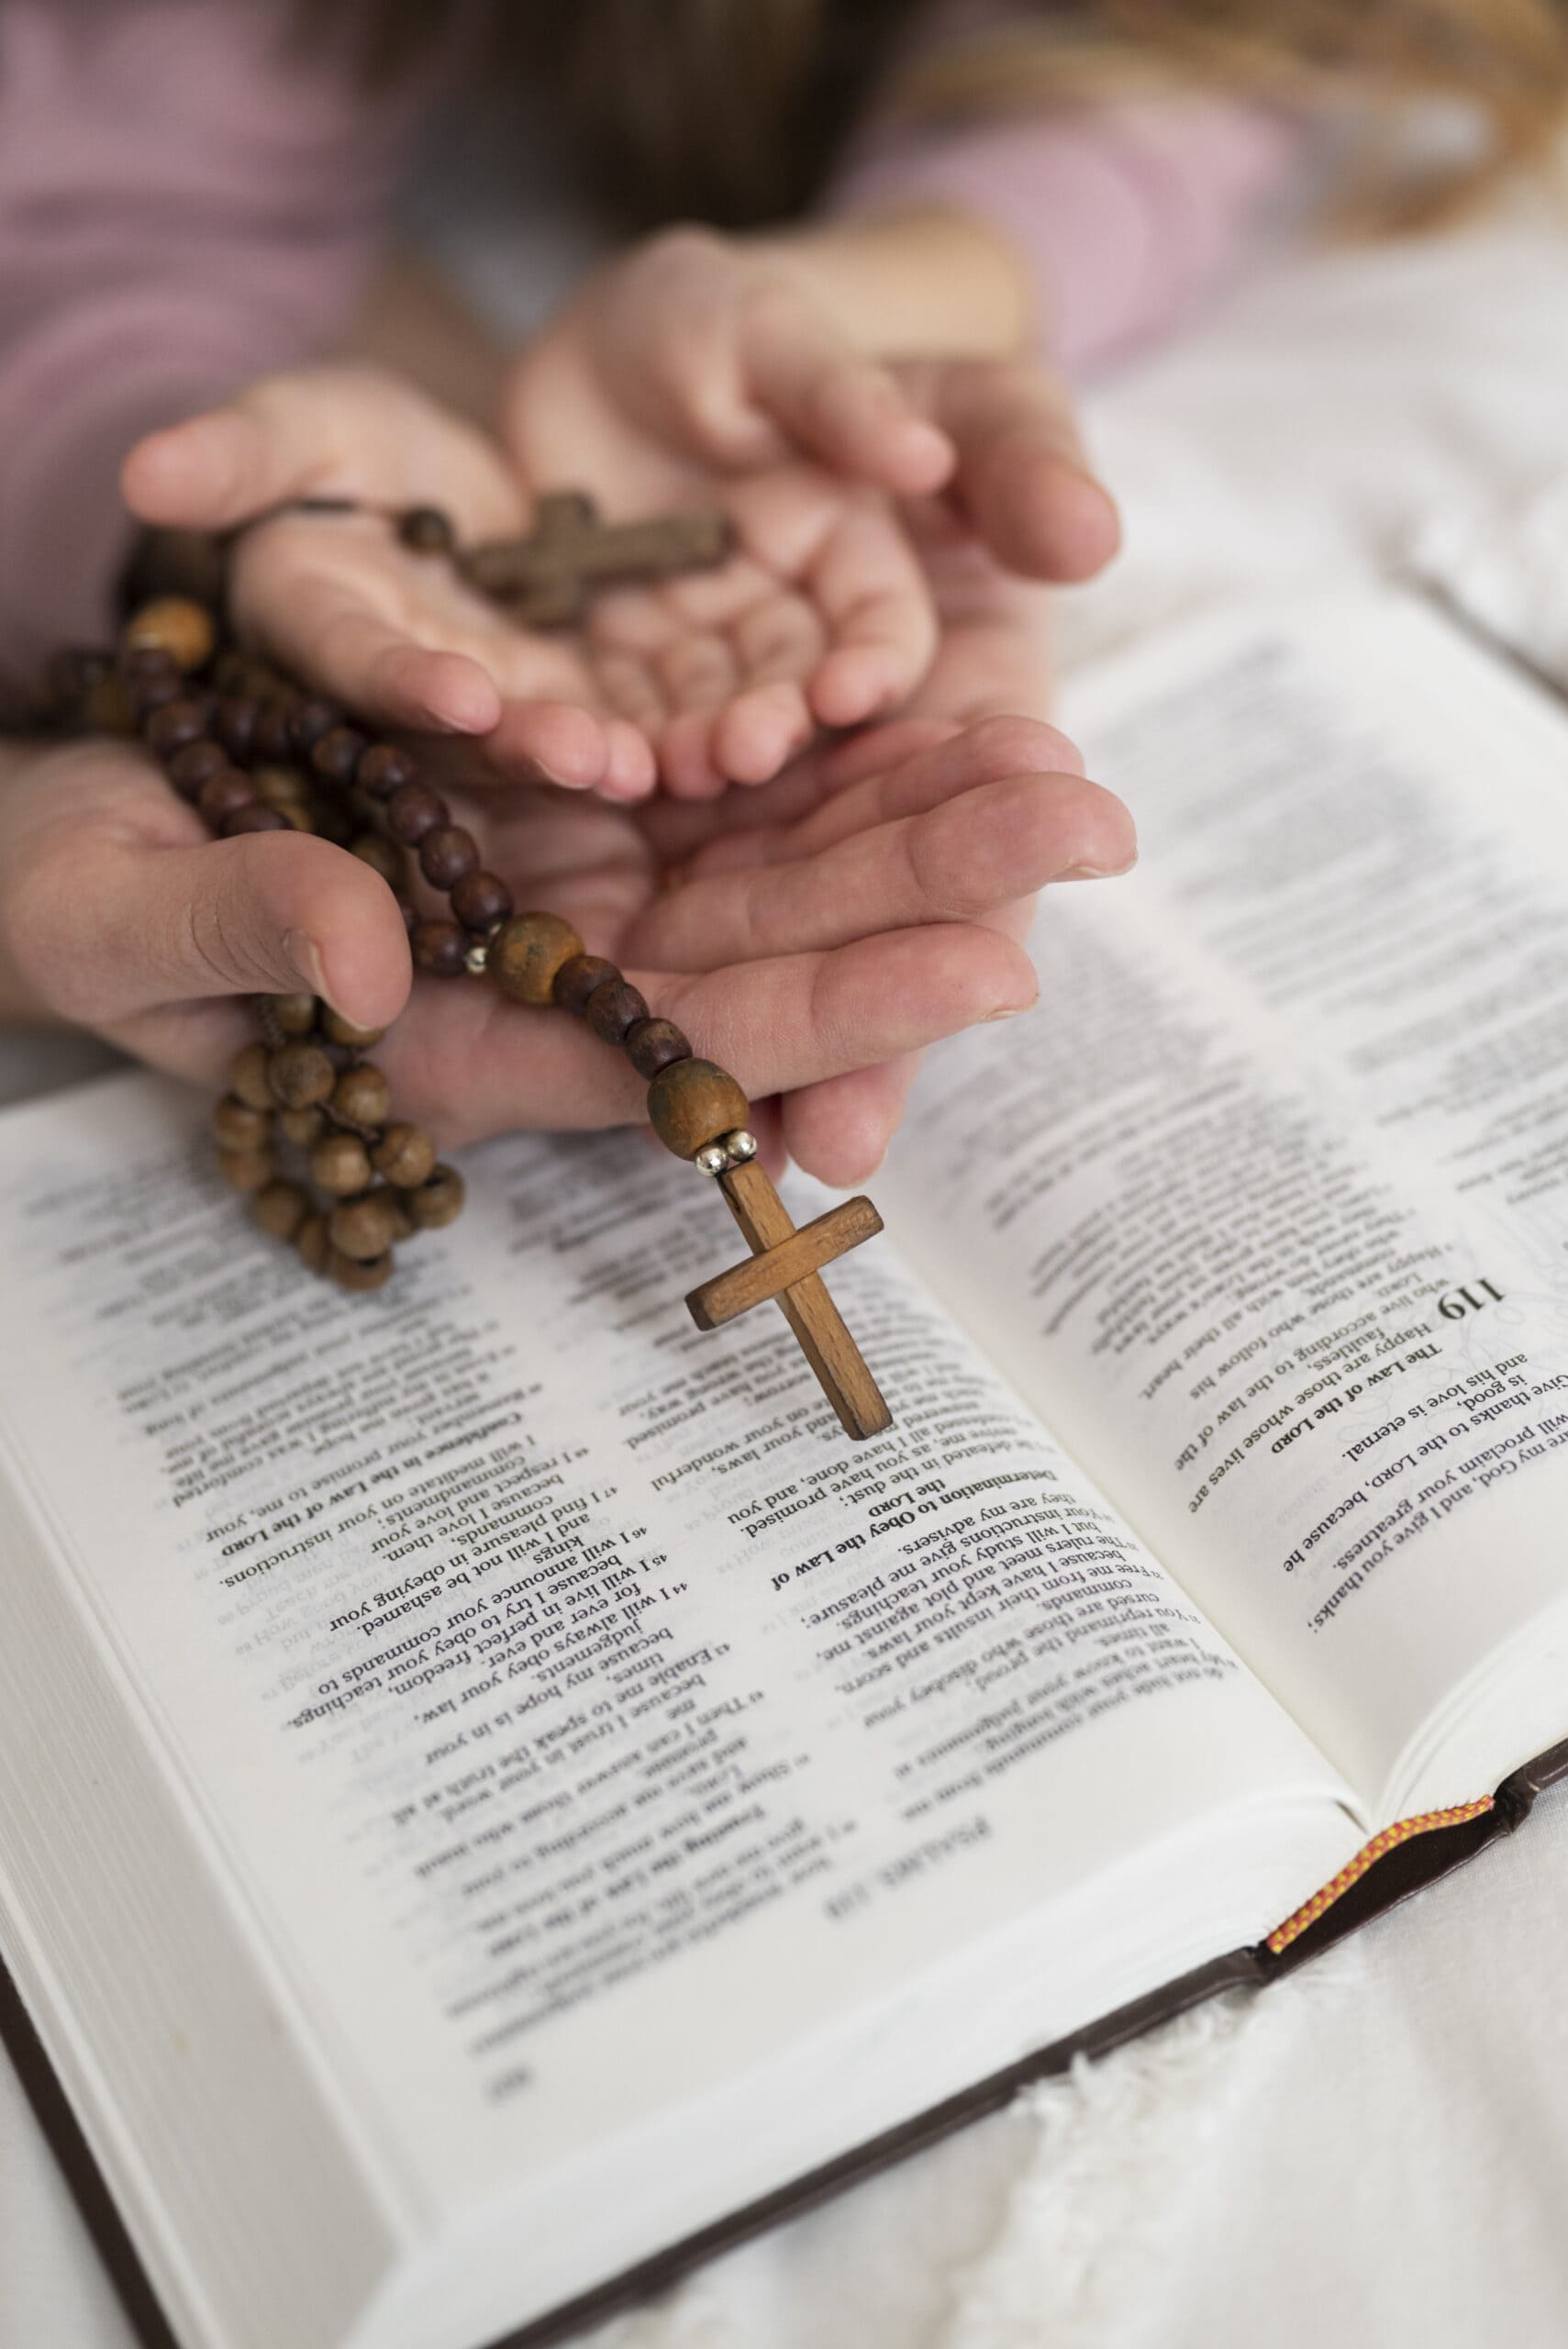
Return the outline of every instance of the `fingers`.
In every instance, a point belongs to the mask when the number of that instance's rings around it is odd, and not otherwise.
[[[597,788],[606,799],[631,804],[648,798],[658,784],[658,767],[653,747],[643,729],[625,718],[611,718],[605,723],[604,729],[607,751],[606,767]]]
[[[765,783],[780,773],[790,758],[806,748],[816,729],[806,690],[796,679],[782,677],[770,682],[754,681],[717,718],[712,729],[709,763],[720,779],[750,785]]]
[[[940,487],[952,473],[955,453],[946,430],[919,415],[892,373],[858,352],[815,303],[778,286],[747,303],[741,320],[740,358],[745,389],[797,450],[848,479],[905,497],[929,494]]]
[[[923,923],[977,920],[1055,880],[1124,869],[1128,861],[1123,811],[1112,796],[1079,776],[1025,774],[975,786],[925,810],[850,835],[817,854],[748,870],[699,873],[657,902],[638,930],[637,951],[665,965],[696,972],[803,950],[826,951],[878,930],[903,930]]]
[[[691,1038],[696,1051],[729,1068],[754,1102],[910,1052],[978,1020],[1012,1015],[1035,1000],[1037,983],[1028,957],[1015,942],[983,928],[955,925],[863,939],[830,952],[793,954],[712,973],[676,974],[629,966],[627,975]],[[570,1019],[528,1018],[485,988],[433,983],[417,986],[409,1012],[378,1050],[403,1113],[456,1142],[519,1126],[563,1130],[646,1121],[646,1086],[626,1061]]]
[[[1006,568],[1028,577],[1066,582],[1088,578],[1110,561],[1119,544],[1120,522],[1110,495],[1089,471],[1068,392],[1053,376],[1033,365],[999,362],[947,364],[928,378],[933,416],[952,440],[957,457],[951,494],[975,531]]]
[[[933,720],[899,720],[802,763],[814,786],[795,806],[782,787],[795,781],[795,774],[781,779],[778,799],[783,814],[777,826],[729,829],[694,853],[678,839],[676,810],[660,811],[656,837],[667,854],[690,853],[690,871],[703,875],[811,857],[859,833],[927,810],[986,785],[1022,775],[1083,778],[1083,758],[1076,747],[1055,729],[1038,720],[1008,717],[987,718],[959,731]],[[1125,869],[1136,848],[1131,818],[1111,794],[1096,795],[1094,821],[1106,829],[1083,843],[1085,854],[1117,871]]]
[[[611,773],[613,755],[617,774],[630,773],[631,758],[622,736],[617,729],[614,754],[607,726],[587,709],[562,699],[516,699],[504,704],[496,728],[484,745],[487,760],[501,775],[522,780],[545,780],[567,790],[586,791],[603,787]]]
[[[284,663],[308,672],[330,696],[382,725],[471,735],[491,733],[501,716],[502,697],[494,680],[479,662],[462,653],[428,649],[382,616],[357,594],[351,581],[312,572],[302,564],[290,577],[288,596],[270,597],[266,637]]]
[[[358,1024],[381,1027],[395,1017],[409,991],[410,962],[402,917],[387,886],[367,865],[324,841],[290,832],[181,846],[144,842],[109,828],[79,832],[61,826],[38,841],[9,922],[18,961],[25,963],[37,992],[64,1018],[110,1029],[158,1007],[254,992],[315,991]]]
[[[866,1182],[875,1174],[901,1119],[922,1055],[911,1052],[897,1060],[829,1077],[785,1097],[782,1104],[782,1139],[785,1152],[806,1172],[837,1187],[847,1188]]]
[[[908,696],[927,672],[936,649],[939,631],[929,587],[914,551],[895,517],[878,504],[850,505],[829,536],[808,580],[829,632],[829,650],[809,680],[812,714],[825,726],[843,728],[863,724]]]
[[[957,924],[864,938],[828,952],[792,954],[706,974],[652,977],[643,987],[693,1039],[699,1051],[733,1072],[751,1099],[795,1090],[856,1069],[901,1056],[977,1022],[1015,1015],[1035,1002],[1039,987],[1028,956],[1018,945],[981,927]]]
[[[394,504],[439,503],[471,533],[517,527],[521,516],[521,497],[484,436],[400,380],[370,368],[343,366],[302,371],[264,379],[228,405],[143,439],[130,452],[122,470],[121,487],[131,510],[142,520],[163,528],[228,529],[276,506],[311,495],[342,495]]]

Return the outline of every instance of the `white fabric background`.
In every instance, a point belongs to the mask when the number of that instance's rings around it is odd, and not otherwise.
[[[1354,2349],[1560,2349],[1568,2333],[1568,1791],[1545,1800],[1526,1832],[1261,1998],[1237,1994],[1021,2099],[1009,2110],[704,2271],[656,2305],[599,2331],[592,2349],[1244,2349],[1343,2343]],[[1440,579],[1485,623],[1568,680],[1568,229],[1539,206],[1436,243],[1318,256],[1273,272],[1182,348],[1129,373],[1089,402],[1095,449],[1128,512],[1129,553],[1106,581],[1063,602],[1058,640],[1066,667],[1211,597],[1418,571]],[[10,2076],[0,2065],[0,2349],[130,2349],[129,2339]],[[38,1082],[44,1064],[12,1053],[7,1090]]]

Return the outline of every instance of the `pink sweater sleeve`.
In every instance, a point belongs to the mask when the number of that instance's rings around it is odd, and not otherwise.
[[[410,94],[366,101],[337,63],[289,50],[287,0],[6,0],[0,7],[0,673],[20,683],[54,642],[100,634],[129,531],[116,488],[118,462],[137,437],[328,342],[340,328],[357,292],[416,111]]]
[[[1264,216],[1284,197],[1303,157],[1303,133],[1283,117],[1234,103],[1174,96],[884,133],[867,141],[829,197],[833,209],[869,211],[934,203],[979,216],[1001,230],[1023,260],[1033,283],[1041,344],[1067,369],[1083,373],[1179,327],[1240,267]]]

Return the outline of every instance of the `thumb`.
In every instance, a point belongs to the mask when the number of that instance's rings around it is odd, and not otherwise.
[[[1029,362],[951,362],[936,371],[931,408],[957,451],[953,499],[998,562],[1019,576],[1059,582],[1085,580],[1106,566],[1119,546],[1120,520],[1110,495],[1089,469],[1068,386],[1051,373]]]
[[[33,975],[39,991],[67,1018],[101,1027],[171,1003],[256,993],[312,992],[357,1025],[383,1028],[397,1016],[410,990],[411,961],[402,914],[386,883],[361,860],[317,838],[285,832],[254,834],[193,847],[165,847],[108,839],[31,878]],[[70,941],[68,954],[51,948],[50,939]]]
[[[950,437],[939,424],[919,415],[893,373],[856,350],[816,303],[780,290],[750,305],[742,330],[742,361],[748,395],[797,449],[834,472],[899,496],[921,496],[940,488],[952,471],[955,452]]]
[[[335,451],[330,441],[312,441],[307,430],[291,429],[288,417],[271,417],[238,404],[201,414],[146,436],[132,448],[121,468],[121,489],[128,508],[139,520],[156,527],[215,530],[233,527],[275,507],[309,495],[333,469]]]
[[[121,489],[136,518],[157,527],[214,530],[232,528],[282,505],[313,495],[339,495],[397,506],[428,501],[433,493],[468,531],[515,529],[518,517],[517,490],[484,433],[436,406],[412,384],[372,367],[347,363],[302,369],[256,382],[230,403],[146,437],[133,447],[121,468]]]

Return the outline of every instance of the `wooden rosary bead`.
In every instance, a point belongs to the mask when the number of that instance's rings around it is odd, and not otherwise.
[[[190,697],[190,690],[172,662],[166,670],[159,670],[151,676],[116,676],[112,674],[95,680],[87,698],[87,713],[92,719],[92,696],[111,684],[129,706],[139,726],[146,726],[155,709],[166,709],[170,702],[183,702]]]
[[[207,734],[210,715],[205,703],[187,696],[168,701],[153,710],[146,721],[145,733],[149,746],[160,759],[166,759]]]
[[[309,763],[315,773],[327,782],[339,785],[347,785],[353,777],[361,757],[368,746],[365,737],[355,729],[339,724],[330,728],[316,740],[309,751]]]
[[[272,1236],[285,1241],[295,1241],[311,1209],[309,1196],[298,1183],[274,1179],[264,1186],[255,1194],[252,1203],[252,1212],[258,1224]]]
[[[274,1170],[274,1160],[271,1151],[264,1149],[218,1152],[218,1164],[225,1180],[237,1190],[250,1192],[257,1191],[272,1179]]]
[[[462,1209],[467,1193],[463,1178],[454,1167],[438,1163],[424,1184],[404,1193],[405,1204],[416,1225],[422,1229],[440,1229],[455,1220]]]
[[[332,1112],[353,1125],[380,1128],[386,1124],[391,1104],[390,1085],[383,1072],[368,1061],[348,1068],[336,1079],[331,1102]]]
[[[277,1126],[284,1137],[296,1147],[307,1149],[315,1143],[326,1130],[326,1117],[322,1108],[317,1106],[295,1108],[282,1108],[277,1113]]]
[[[395,890],[406,879],[406,864],[405,852],[395,842],[379,834],[367,831],[356,834],[349,843],[350,852],[374,871]]]
[[[399,516],[396,527],[399,540],[413,551],[422,554],[450,554],[456,547],[455,530],[450,519],[441,509],[429,506],[418,506],[407,509]]]
[[[366,1147],[356,1135],[328,1131],[311,1148],[310,1158],[310,1175],[320,1189],[336,1197],[350,1197],[369,1187],[373,1173]]]
[[[331,1251],[328,1238],[327,1219],[318,1212],[311,1212],[306,1217],[295,1235],[295,1243],[301,1257],[310,1271],[318,1274],[326,1273]]]
[[[666,1066],[692,1056],[692,1047],[682,1030],[673,1022],[659,1018],[648,1018],[634,1024],[622,1038],[622,1044],[639,1074],[651,1081]]]
[[[311,795],[310,784],[298,768],[292,765],[271,763],[253,763],[250,770],[250,778],[253,790],[268,804],[281,804],[285,801],[307,802]]]
[[[238,1152],[259,1150],[267,1144],[271,1131],[271,1110],[253,1107],[237,1098],[226,1097],[215,1105],[212,1119],[213,1130],[220,1150]]]
[[[328,1258],[328,1269],[341,1286],[352,1291],[373,1291],[384,1286],[395,1268],[390,1252],[370,1262],[360,1262],[334,1250]]]
[[[352,1051],[367,1051],[380,1041],[385,1032],[384,1028],[361,1027],[350,1021],[341,1014],[330,1007],[324,1007],[321,1017],[324,1032],[331,1042]]]
[[[192,742],[177,752],[168,763],[167,771],[171,781],[186,800],[195,800],[204,784],[228,765],[224,750],[217,741],[204,738]]]
[[[295,745],[293,739],[290,709],[285,704],[278,703],[261,708],[252,740],[252,757],[258,762],[272,764],[284,764],[295,754]]]
[[[162,596],[150,601],[133,615],[123,631],[122,640],[128,648],[152,644],[168,653],[181,669],[188,672],[200,668],[211,657],[216,641],[212,614],[202,605],[188,597]]]
[[[577,1017],[585,1017],[589,998],[604,981],[620,976],[616,965],[605,957],[580,953],[573,956],[561,965],[554,977],[552,991],[554,1004]]]
[[[490,943],[488,969],[504,993],[516,1000],[540,1007],[551,1004],[555,976],[564,963],[584,952],[582,938],[563,918],[548,913],[528,913],[515,917],[495,933]]]
[[[361,1262],[372,1261],[387,1253],[396,1235],[398,1214],[388,1192],[374,1189],[363,1196],[342,1201],[329,1215],[328,1229],[331,1244],[341,1253]]]
[[[371,1152],[373,1166],[387,1181],[402,1189],[416,1189],[428,1178],[437,1163],[434,1140],[421,1129],[405,1120],[389,1124]]]
[[[339,723],[340,714],[333,705],[319,696],[305,696],[296,700],[285,715],[285,729],[291,751],[304,757],[308,757],[318,740]]]
[[[465,873],[450,888],[450,900],[454,917],[468,930],[483,936],[510,917],[515,905],[510,889],[497,875],[482,868]]]
[[[329,1057],[316,1044],[294,1041],[270,1055],[269,1076],[276,1101],[286,1109],[309,1108],[327,1103],[331,1095],[336,1074]]]
[[[620,1045],[629,1029],[649,1017],[649,1006],[639,989],[617,974],[603,981],[590,997],[585,1013],[588,1024],[602,1040],[613,1045]]]
[[[195,793],[195,804],[206,819],[214,827],[219,827],[229,818],[256,804],[249,778],[232,766],[223,765],[206,778]],[[206,745],[193,745],[192,748],[203,748]]]
[[[318,999],[308,991],[299,990],[269,997],[272,1015],[283,1032],[291,1039],[310,1036],[317,1025],[319,1014]]]
[[[688,1160],[722,1135],[748,1125],[751,1106],[736,1080],[717,1064],[702,1059],[686,1058],[670,1062],[651,1081],[647,1097],[651,1120],[659,1139],[673,1154]]]
[[[412,930],[410,943],[416,967],[429,975],[458,976],[464,972],[470,942],[459,924],[445,918],[418,919]]]
[[[83,706],[83,720],[89,730],[128,737],[137,731],[139,721],[135,704],[124,682],[110,669],[89,684]],[[150,692],[161,682],[149,681]],[[172,681],[161,681],[166,689]]]
[[[277,808],[278,815],[306,815],[306,786],[290,766],[252,766],[251,771],[251,788],[264,808]]]
[[[447,823],[425,833],[417,849],[421,871],[431,887],[443,892],[450,891],[458,882],[479,868],[478,847],[472,835],[463,828]]]
[[[219,828],[224,838],[232,838],[253,833],[271,832],[284,829],[294,829],[288,815],[253,801],[250,805],[239,808],[224,819]]]
[[[161,645],[149,641],[121,645],[116,664],[123,679],[134,689],[139,683],[156,677],[178,677],[180,673],[172,655]]]
[[[211,674],[214,685],[220,695],[231,696],[246,692],[250,665],[245,654],[231,646],[218,653],[212,665]]]
[[[248,763],[253,752],[255,737],[261,715],[260,705],[252,696],[228,694],[219,700],[213,722],[216,737],[232,758],[240,763]]]
[[[236,1098],[252,1109],[271,1111],[275,1104],[268,1073],[269,1056],[265,1044],[258,1041],[245,1046],[231,1061],[228,1073],[228,1089]]]
[[[400,785],[387,803],[387,818],[394,836],[409,846],[417,847],[428,833],[449,823],[449,811],[442,796],[428,787],[416,782]]]
[[[408,753],[390,744],[375,743],[366,750],[360,759],[355,774],[356,785],[372,797],[380,800],[388,799],[396,790],[417,779],[416,763]]]

